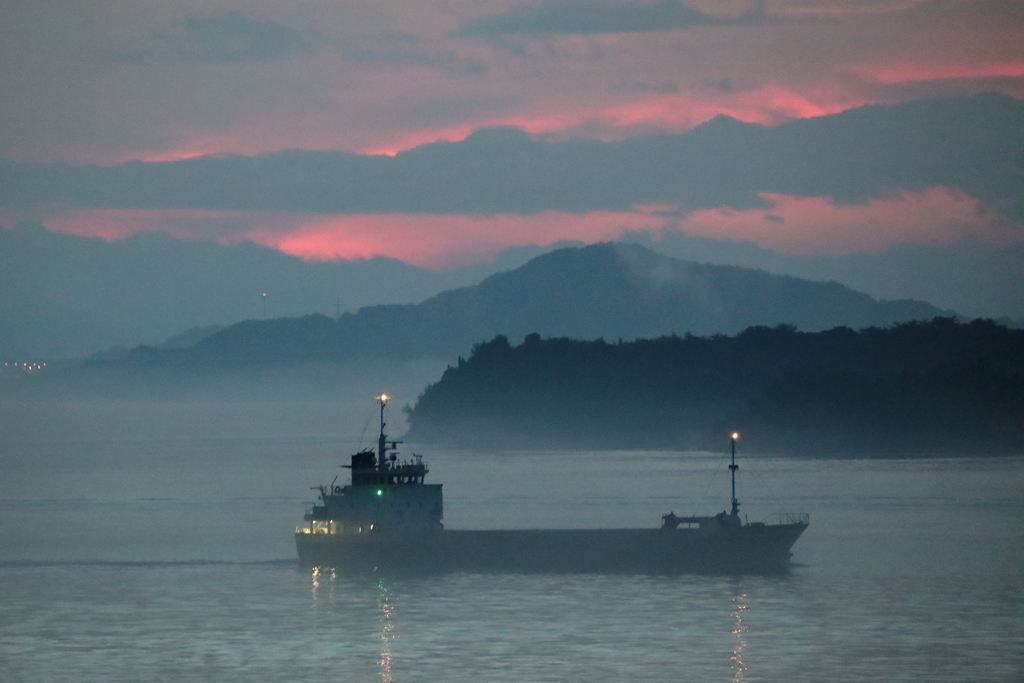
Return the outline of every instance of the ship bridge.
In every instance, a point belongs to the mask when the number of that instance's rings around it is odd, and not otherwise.
[[[425,475],[429,472],[420,455],[414,455],[411,461],[399,461],[396,447],[399,441],[389,441],[384,450],[385,456],[378,465],[374,451],[364,451],[351,456],[351,464],[345,467],[352,469],[352,486],[360,486],[424,484]]]
[[[388,399],[385,394],[377,398],[381,406],[381,429],[376,452],[369,449],[352,454],[350,464],[342,466],[351,470],[351,484],[343,486],[318,486],[320,502],[304,518],[310,525],[297,527],[297,533],[363,533],[397,529],[442,530],[443,505],[442,484],[424,484],[428,469],[421,456],[414,454],[411,460],[400,460],[397,446],[401,441],[388,441],[385,434],[384,407]]]

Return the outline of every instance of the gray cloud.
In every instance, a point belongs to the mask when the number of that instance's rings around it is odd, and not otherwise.
[[[478,75],[486,72],[488,68],[486,64],[478,60],[465,58],[452,51],[432,52],[424,48],[423,40],[409,33],[379,34],[336,42],[336,48],[350,62],[363,65],[384,64],[394,64],[420,66],[440,69],[452,74],[467,75]]]
[[[157,34],[138,37],[135,45],[108,50],[105,54],[106,61],[113,63],[141,65],[170,61],[220,64],[273,61],[313,53],[312,41],[293,28],[271,21],[260,21],[237,12],[230,12],[222,16],[188,17],[176,22],[167,29]]]
[[[642,5],[611,0],[552,0],[537,5],[515,6],[502,14],[488,16],[464,23],[458,30],[458,35],[473,36],[489,36],[507,34],[539,34],[543,35],[616,33],[623,32],[643,32],[699,26],[732,26],[770,23],[778,20],[765,14],[760,5],[736,17],[724,17],[707,14],[678,0],[665,0],[653,5]]]
[[[228,63],[250,61],[268,61],[286,58],[310,52],[310,47],[297,30],[272,21],[259,21],[237,12],[231,12],[225,15],[216,17],[190,17],[183,20],[165,37],[178,58],[187,61],[213,63]]]
[[[308,52],[309,48],[298,32],[286,26],[270,21],[256,21],[236,12],[232,12],[222,17],[191,17],[182,21],[182,30],[175,40],[178,53],[184,60],[214,62],[261,61],[285,58]]]

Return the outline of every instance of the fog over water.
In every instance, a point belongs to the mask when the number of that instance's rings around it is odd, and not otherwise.
[[[1024,578],[1023,458],[801,459],[759,454],[741,439],[737,493],[751,522],[777,511],[810,512],[812,524],[794,547],[793,570],[788,576],[692,576],[480,575],[348,577],[298,568],[292,534],[318,483],[329,483],[352,450],[374,443],[378,417],[371,401],[276,402],[4,402],[0,490],[0,678],[6,681],[333,680],[371,681],[876,680],[1004,681],[1018,676],[1024,663]],[[427,482],[444,483],[446,528],[651,527],[665,514],[712,514],[729,506],[728,452],[468,452],[402,444],[402,454],[423,453],[431,470]],[[397,406],[387,416],[395,437],[404,429]]]
[[[375,0],[371,2],[94,0],[90,2],[5,2],[0,17],[0,683],[260,683],[987,682],[1024,681],[1024,339],[983,321],[930,352],[912,333],[876,356],[852,331],[923,319],[950,330],[976,315],[1024,326],[1024,4],[1018,0],[783,0],[716,3],[709,0]],[[665,513],[713,515],[730,507],[728,432],[739,430],[738,513],[753,523],[777,512],[809,513],[810,526],[794,545],[791,570],[776,575],[350,574],[299,565],[294,532],[321,485],[346,483],[350,453],[376,444],[379,393],[389,393],[388,434],[439,442],[400,444],[401,457],[423,454],[430,484],[443,484],[447,529],[658,527]],[[496,352],[563,337],[625,348],[636,337],[738,334],[759,325],[734,357],[698,340],[724,362],[717,368],[695,355],[673,376],[674,351],[642,373],[619,358],[541,354],[537,382],[527,366],[465,383],[481,344]],[[452,364],[435,433],[420,429],[430,411],[402,414]],[[789,345],[799,331],[836,330],[823,347]],[[512,443],[571,449],[515,452]]]

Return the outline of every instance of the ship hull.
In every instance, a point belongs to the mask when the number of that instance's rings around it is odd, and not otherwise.
[[[442,530],[431,532],[399,531],[357,534],[295,534],[300,563],[313,567],[328,567],[344,572],[431,573],[461,571],[475,572],[628,573],[752,572],[785,570],[789,565],[791,548],[808,524],[799,523],[776,525],[755,525],[722,529],[709,533],[696,529],[493,530]]]

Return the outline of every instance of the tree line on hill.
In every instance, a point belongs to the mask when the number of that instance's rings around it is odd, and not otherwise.
[[[947,317],[930,320],[856,331],[843,327],[815,333],[800,332],[791,326],[752,327],[734,336],[670,336],[624,343],[527,336],[522,344],[514,347],[504,335],[474,346],[468,359],[461,358],[408,409],[409,440],[470,447],[624,449],[636,448],[717,449],[734,429],[741,431],[753,450],[812,454],[1003,453],[1024,451],[1024,331],[1009,329],[986,319],[963,323]]]

